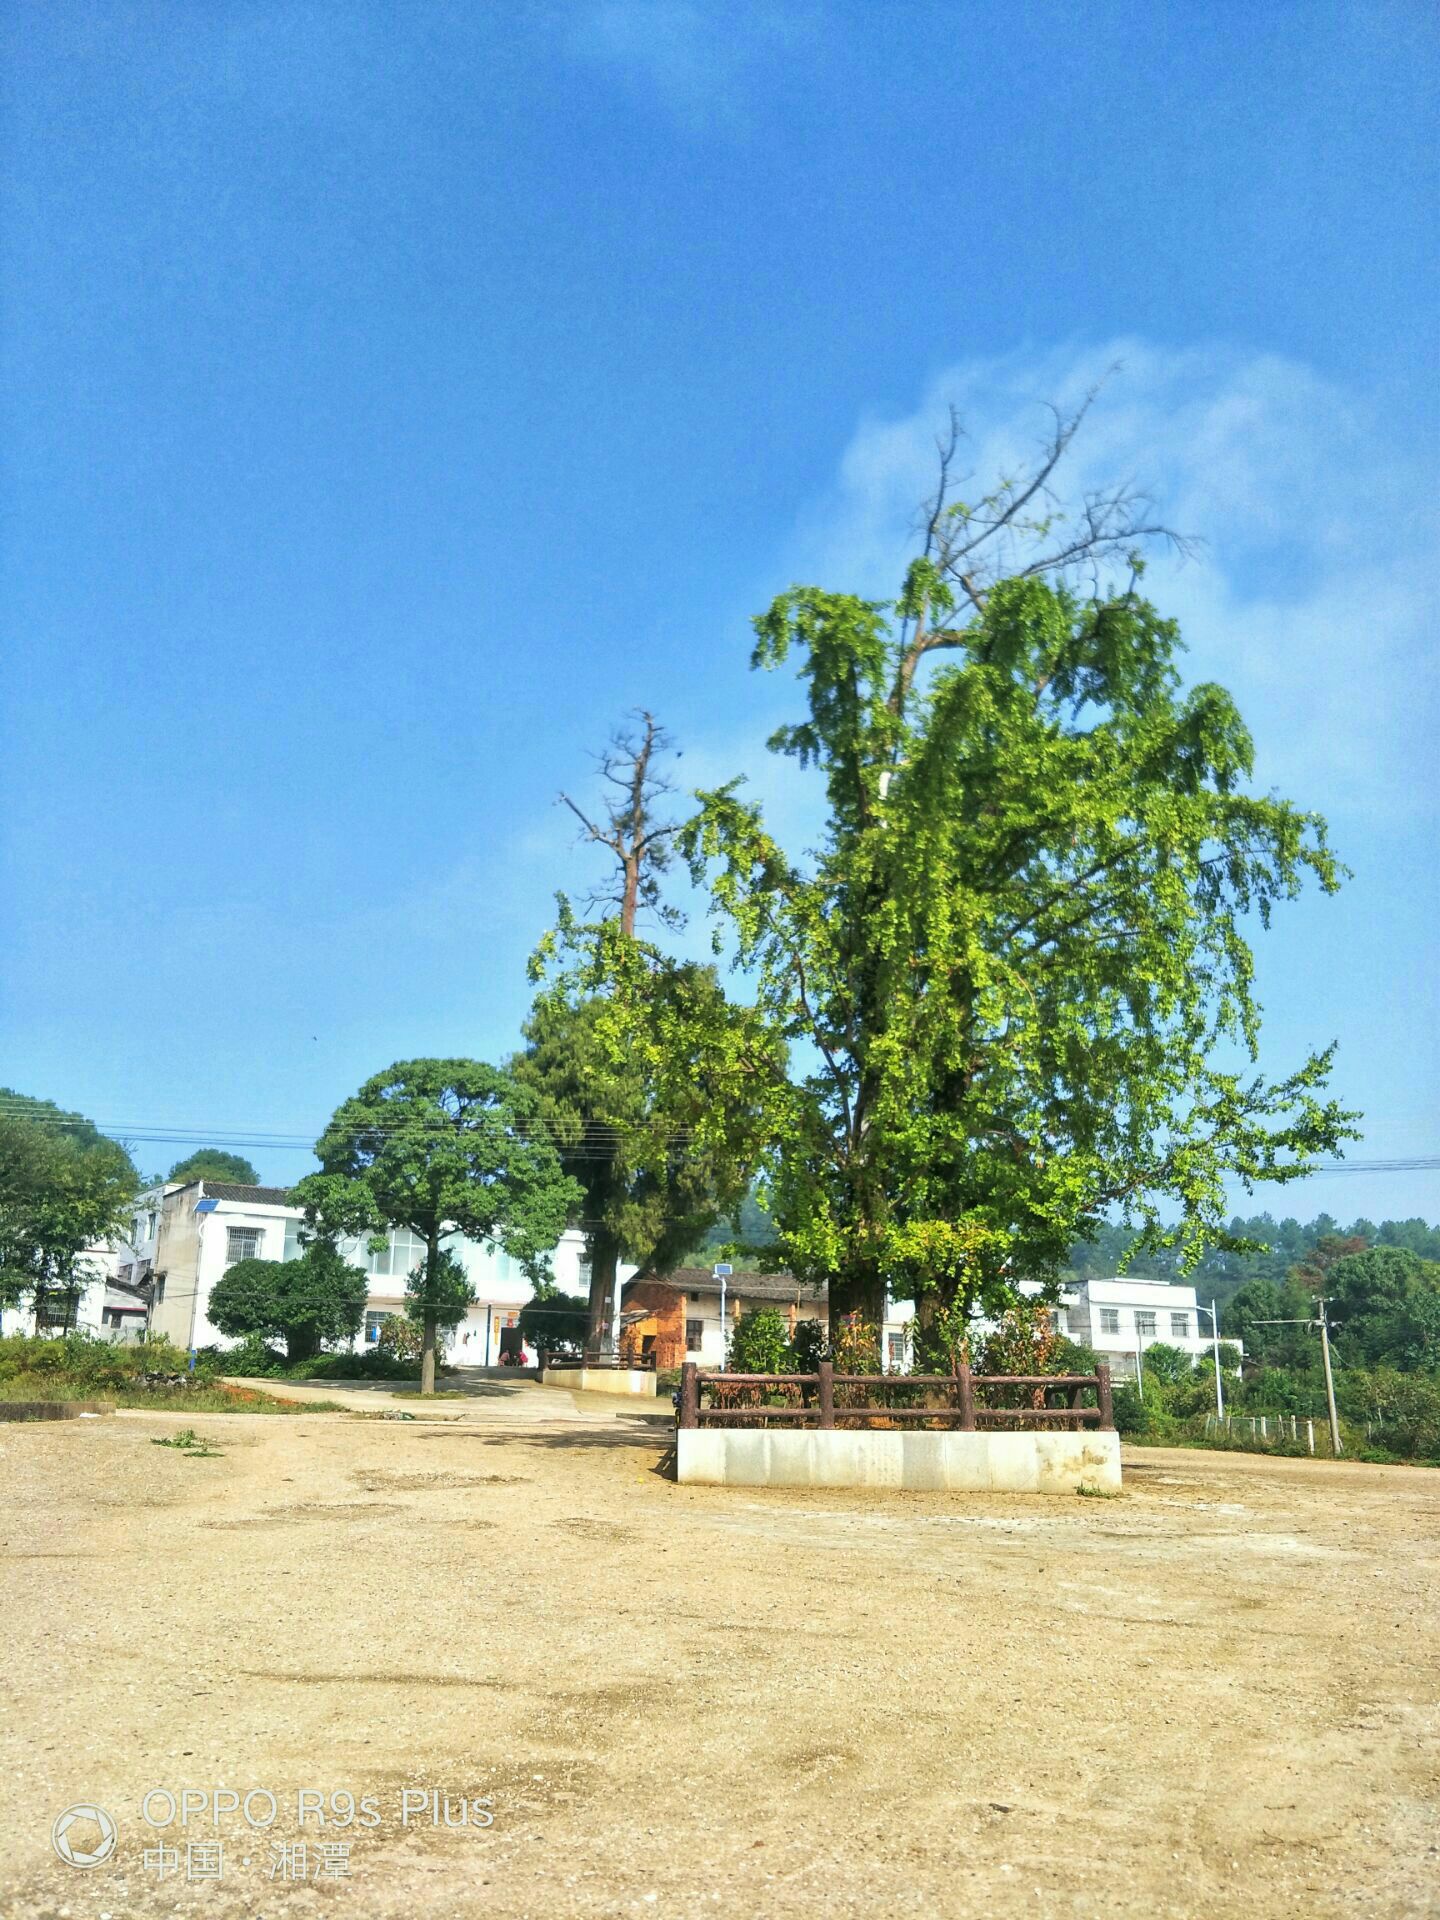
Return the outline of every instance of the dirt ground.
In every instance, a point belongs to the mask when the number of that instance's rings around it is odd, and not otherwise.
[[[667,1426],[557,1389],[504,1384],[413,1423],[342,1415],[196,1417],[224,1454],[196,1459],[151,1443],[188,1423],[148,1413],[0,1429],[5,1667],[0,1745],[0,1914],[8,1916],[492,1916],[1172,1916],[1208,1920],[1440,1913],[1440,1473],[1149,1450],[1126,1456],[1127,1492],[1115,1500],[682,1489],[663,1474]],[[51,1824],[67,1805],[99,1803],[114,1818],[116,1851],[88,1872],[55,1857]],[[372,1825],[296,1824],[300,1790],[371,1798]],[[448,1796],[451,1817],[489,1795],[493,1825],[432,1826],[430,1793]],[[213,1793],[274,1793],[245,1818]],[[71,1844],[94,1846],[102,1830],[81,1821]]]

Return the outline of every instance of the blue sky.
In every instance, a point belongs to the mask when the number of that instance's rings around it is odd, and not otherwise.
[[[1284,912],[1260,949],[1268,1071],[1338,1037],[1337,1087],[1369,1115],[1363,1159],[1438,1152],[1434,739],[1437,29],[1423,4],[714,6],[670,0],[548,5],[46,4],[13,7],[4,28],[4,385],[0,1080],[114,1122],[309,1135],[368,1072],[409,1053],[507,1053],[527,1000],[523,966],[557,886],[582,888],[591,870],[555,800],[628,707],[652,705],[678,736],[696,781],[746,770],[796,832],[810,815],[806,789],[759,751],[793,691],[747,673],[748,618],[792,578],[887,593],[945,402],[963,406],[978,468],[1034,441],[1041,399],[1070,395],[1118,362],[1080,456],[1084,473],[1134,475],[1206,549],[1151,576],[1157,598],[1183,618],[1195,674],[1232,685],[1259,740],[1259,778],[1328,813],[1352,885]],[[1276,1195],[1277,1210],[1440,1216],[1440,1176],[1348,1174]],[[298,1174],[303,1153],[254,1153],[266,1177]]]

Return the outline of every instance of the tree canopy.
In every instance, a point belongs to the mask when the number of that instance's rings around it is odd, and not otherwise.
[[[139,1181],[126,1149],[104,1135],[82,1116],[66,1113],[51,1103],[0,1089],[0,1303],[29,1302],[39,1322],[56,1311],[71,1314],[76,1295],[91,1276],[84,1250],[120,1231]]]
[[[322,1345],[350,1339],[362,1325],[369,1282],[364,1271],[349,1264],[333,1246],[319,1241],[305,1248],[298,1258],[282,1262],[250,1258],[233,1263],[213,1288],[205,1312],[220,1332],[233,1337],[257,1336],[283,1340],[291,1362],[312,1357]]]
[[[543,983],[524,1029],[526,1046],[511,1064],[516,1075],[535,1090],[568,1172],[585,1190],[583,1216],[591,1271],[589,1347],[599,1350],[611,1337],[609,1317],[621,1260],[647,1273],[674,1265],[725,1210],[741,1204],[751,1163],[744,1115],[734,1104],[735,1083],[716,1071],[715,1037],[728,1020],[726,997],[712,968],[664,956],[638,938],[641,915],[674,930],[682,921],[660,892],[678,827],[663,817],[663,801],[673,785],[659,764],[672,745],[652,714],[641,712],[634,728],[614,734],[599,764],[608,792],[602,807],[588,812],[568,796],[561,796],[583,824],[587,841],[608,850],[611,878],[589,896],[604,917],[582,927],[562,897],[560,927],[542,947],[533,970]]]
[[[188,1181],[207,1178],[220,1181],[252,1185],[260,1184],[258,1173],[251,1162],[243,1156],[221,1148],[203,1147],[174,1164],[166,1178],[170,1181]]]
[[[1252,741],[1228,693],[1181,683],[1178,628],[1143,596],[1137,541],[1151,530],[1124,494],[1089,497],[1068,522],[1047,493],[1078,419],[1061,422],[1037,472],[1004,481],[975,505],[953,497],[948,448],[920,550],[890,604],[810,585],[790,588],[756,622],[755,667],[795,671],[806,711],[769,743],[824,780],[828,818],[812,856],[785,849],[737,782],[705,792],[678,840],[750,1005],[739,1042],[714,1022],[709,1033],[723,1072],[750,1076],[763,1121],[766,1198],[793,1269],[829,1279],[832,1312],[879,1319],[887,1286],[917,1296],[920,1321],[954,1300],[1003,1311],[1020,1277],[1056,1279],[1072,1246],[1112,1214],[1147,1247],[1177,1246],[1186,1259],[1227,1240],[1226,1185],[1292,1181],[1353,1134],[1352,1119],[1325,1091],[1332,1050],[1322,1048],[1276,1080],[1261,1075],[1249,929],[1311,881],[1332,892],[1341,880],[1320,817],[1250,788]],[[634,962],[612,953],[614,980]],[[609,1002],[623,1025],[624,993]]]
[[[541,1290],[550,1282],[550,1255],[583,1198],[579,1186],[564,1173],[533,1092],[493,1065],[467,1059],[421,1059],[398,1062],[370,1079],[337,1109],[316,1147],[321,1170],[303,1179],[293,1192],[314,1234],[326,1239],[374,1233],[384,1226],[407,1226],[426,1242],[426,1261],[410,1287],[415,1310],[424,1327],[421,1392],[433,1392],[437,1330],[455,1306],[455,1262],[445,1258],[444,1240],[453,1233],[504,1247]]]
[[[1391,1367],[1401,1371],[1440,1370],[1440,1265],[1399,1248],[1374,1247],[1338,1260],[1328,1271],[1328,1313],[1338,1329],[1337,1346],[1346,1365]]]

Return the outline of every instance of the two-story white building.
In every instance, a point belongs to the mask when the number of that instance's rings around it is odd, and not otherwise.
[[[137,1201],[130,1243],[120,1250],[118,1279],[150,1288],[150,1328],[182,1347],[232,1344],[209,1320],[206,1310],[212,1290],[227,1269],[243,1258],[289,1260],[300,1254],[303,1210],[290,1203],[288,1189],[200,1180],[154,1189]],[[461,1261],[477,1300],[444,1344],[446,1363],[465,1367],[498,1364],[502,1346],[515,1344],[520,1309],[532,1298],[533,1287],[514,1259],[503,1251],[453,1234],[443,1244]],[[425,1259],[424,1243],[407,1228],[390,1228],[381,1249],[373,1252],[363,1240],[343,1244],[342,1252],[371,1279],[363,1327],[355,1345],[375,1342],[385,1317],[404,1312],[407,1276]],[[571,1229],[552,1253],[554,1283],[565,1293],[587,1294],[589,1275],[582,1232]]]
[[[1140,1278],[1116,1277],[1086,1280],[1067,1293],[1057,1328],[1079,1343],[1090,1346],[1117,1376],[1135,1377],[1146,1347],[1160,1343],[1184,1352],[1194,1361],[1213,1354],[1214,1331],[1210,1305],[1199,1301],[1194,1285]]]
[[[1130,1276],[1066,1282],[1050,1316],[1054,1331],[1093,1350],[1117,1378],[1136,1378],[1138,1356],[1150,1345],[1159,1343],[1181,1350],[1193,1360],[1208,1358],[1214,1350],[1210,1308],[1198,1300],[1194,1286]],[[913,1303],[899,1300],[887,1308],[885,1364],[889,1370],[903,1370],[911,1364]],[[994,1323],[978,1316],[974,1324],[977,1339],[992,1329]],[[1038,1282],[1021,1282],[1020,1291],[1033,1299],[1042,1291]]]

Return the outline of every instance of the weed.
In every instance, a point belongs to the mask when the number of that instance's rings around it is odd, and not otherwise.
[[[219,1450],[213,1447],[209,1440],[199,1435],[191,1427],[178,1430],[173,1436],[153,1438],[151,1444],[179,1450],[188,1457],[207,1458],[224,1456]]]

